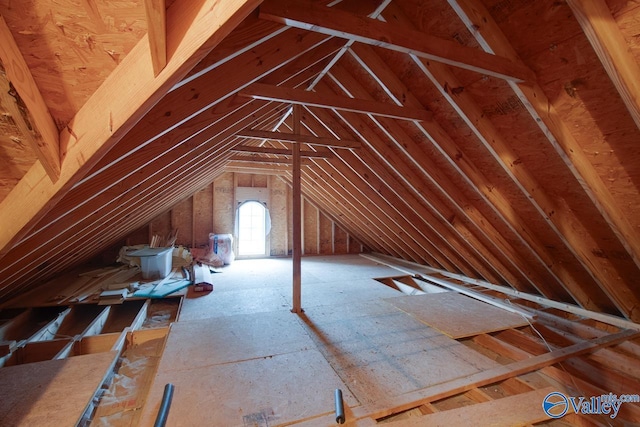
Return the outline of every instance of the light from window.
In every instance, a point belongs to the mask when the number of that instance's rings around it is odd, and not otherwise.
[[[238,220],[238,252],[239,256],[248,256],[265,255],[266,251],[266,208],[261,203],[254,201],[249,201],[244,203],[239,207]]]

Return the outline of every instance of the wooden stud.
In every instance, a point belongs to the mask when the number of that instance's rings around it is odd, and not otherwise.
[[[404,120],[432,121],[432,112],[422,109],[408,108],[395,105],[368,100],[356,99],[316,92],[310,92],[303,90],[271,85],[260,83],[255,83],[242,90],[239,94],[241,96],[271,101],[286,102],[308,106],[336,109],[366,114],[372,114]]]
[[[292,312],[299,314],[302,312],[301,301],[301,265],[302,243],[302,227],[301,220],[302,210],[301,183],[300,168],[301,164],[300,149],[300,143],[293,144],[293,194],[292,198],[293,218],[293,255],[292,259],[293,265],[293,303]],[[293,113],[294,133],[299,135],[300,129],[301,113],[299,105],[293,105]]]
[[[153,67],[155,77],[163,70],[167,63],[166,28],[166,9],[165,0],[145,0],[144,2],[147,19],[148,34],[147,34],[149,42],[151,58]]]
[[[348,39],[405,53],[412,53],[429,60],[439,61],[450,65],[517,82],[534,81],[535,77],[532,71],[519,62],[502,57],[485,53],[478,49],[465,47],[453,41],[436,37],[406,28],[332,9],[315,5],[309,2],[285,0],[272,0],[263,3],[260,8],[260,17],[294,27],[329,35]]]
[[[0,61],[4,67],[8,79],[27,108],[29,117],[33,122],[34,129],[30,126],[24,126],[24,134],[29,136],[28,141],[37,155],[42,166],[52,182],[56,182],[60,176],[61,170],[61,158],[59,132],[39,89],[14,39],[12,34],[3,17],[0,14]],[[17,111],[13,116],[16,121],[24,122],[21,112]],[[3,98],[9,97],[3,93]]]

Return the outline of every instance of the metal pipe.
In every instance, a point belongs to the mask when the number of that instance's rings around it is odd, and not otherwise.
[[[335,405],[336,423],[341,424],[345,423],[345,415],[344,411],[343,398],[341,389],[336,389],[335,392]]]
[[[170,383],[165,385],[164,392],[162,400],[154,426],[155,427],[164,427],[168,416],[169,410],[171,403],[174,389],[174,385]]]

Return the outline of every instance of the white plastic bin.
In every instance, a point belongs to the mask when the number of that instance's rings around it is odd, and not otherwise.
[[[172,248],[144,248],[128,253],[129,256],[140,257],[142,274],[143,279],[162,279],[166,277],[170,274],[172,267]]]

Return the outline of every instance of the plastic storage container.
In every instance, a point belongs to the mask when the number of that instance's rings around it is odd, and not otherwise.
[[[170,274],[172,267],[172,248],[144,248],[128,253],[129,256],[140,257],[142,274],[143,279],[162,279],[166,277]]]

